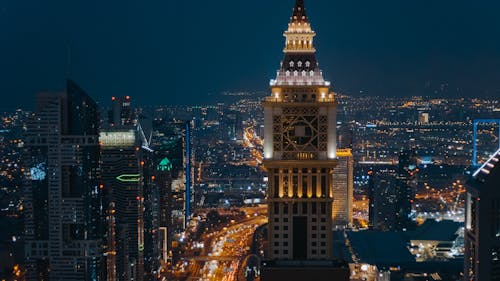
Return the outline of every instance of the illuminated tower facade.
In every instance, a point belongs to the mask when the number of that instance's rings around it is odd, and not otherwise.
[[[342,228],[353,224],[353,208],[354,162],[353,155],[350,149],[337,149],[338,164],[333,176],[333,195],[332,218],[334,228]]]
[[[336,130],[336,114],[337,102],[330,90],[330,83],[324,80],[316,59],[313,41],[316,34],[312,29],[306,13],[303,0],[297,0],[293,12],[288,28],[284,33],[286,40],[284,51],[285,55],[277,74],[277,78],[270,81],[271,95],[263,102],[265,117],[265,140],[264,149],[265,159],[264,163],[269,175],[268,197],[269,231],[269,259],[274,260],[325,260],[332,259],[332,215],[333,193],[333,174],[338,162],[337,157]]]

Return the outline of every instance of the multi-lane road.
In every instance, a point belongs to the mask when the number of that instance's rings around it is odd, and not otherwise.
[[[190,274],[188,280],[219,281],[233,281],[254,280],[248,278],[250,275],[245,276],[244,272],[247,266],[255,267],[257,271],[258,262],[254,256],[249,256],[250,252],[250,248],[253,241],[253,235],[258,226],[267,223],[267,218],[264,207],[258,207],[254,208],[247,208],[241,209],[248,214],[242,221],[236,221],[216,232],[205,234],[203,243],[205,248],[202,256],[190,257],[185,257],[185,260],[189,262],[188,270]],[[253,272],[252,276],[256,275]]]

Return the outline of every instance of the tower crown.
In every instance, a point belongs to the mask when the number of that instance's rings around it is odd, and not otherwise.
[[[315,55],[316,50],[313,44],[313,40],[316,34],[312,29],[305,10],[304,0],[296,0],[292,16],[288,24],[288,28],[283,34],[286,39],[284,50],[285,56],[281,63],[281,66],[277,74],[277,78],[271,81],[270,86],[319,86],[330,87],[330,82],[324,80],[321,70],[319,68]]]
[[[307,17],[305,8],[304,4],[304,0],[296,0],[296,2],[295,6],[293,10],[293,14],[291,20],[291,22],[297,22],[301,21],[304,22],[308,22],[308,18]]]
[[[288,30],[283,33],[286,38],[286,43],[284,51],[286,53],[298,52],[307,53],[314,53],[315,51],[313,44],[313,39],[316,34],[311,28],[311,26],[307,16],[304,4],[304,0],[296,0],[296,2],[290,22],[288,25]]]

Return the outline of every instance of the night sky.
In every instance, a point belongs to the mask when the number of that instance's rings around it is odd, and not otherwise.
[[[222,91],[267,90],[269,79],[273,79],[281,61],[284,42],[282,33],[286,28],[295,0],[219,0],[215,1],[131,0],[0,0],[0,94],[3,98],[0,108],[19,106],[28,107],[33,105],[35,92],[64,89],[64,82],[68,74],[92,96],[106,105],[111,95],[130,95],[140,104],[185,104],[217,102]],[[425,95],[500,96],[500,1],[430,0],[365,1],[355,0],[306,0],[307,11],[317,36],[315,41],[321,68],[326,78],[332,82],[336,91],[348,94],[393,95]],[[437,94],[432,91],[443,88]]]

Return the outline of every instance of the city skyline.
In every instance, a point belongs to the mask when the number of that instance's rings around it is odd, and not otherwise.
[[[0,6],[0,22],[4,28],[0,32],[0,57],[4,65],[0,70],[0,94],[16,97],[4,102],[1,109],[29,105],[36,92],[63,89],[65,78],[71,78],[79,82],[97,101],[102,103],[112,95],[128,95],[137,97],[137,104],[192,104],[197,102],[212,103],[220,100],[223,91],[266,91],[267,77],[273,77],[276,68],[272,61],[282,53],[279,34],[288,18],[292,1],[272,1],[252,3],[230,1],[178,3],[156,3],[140,4],[128,2],[90,3],[57,1],[46,3],[4,1]],[[494,21],[494,12],[500,7],[498,3],[468,3],[464,1],[442,1],[430,4],[421,2],[351,3],[335,1],[311,1],[309,11],[321,35],[317,39],[319,60],[332,67],[324,74],[328,80],[335,81],[334,90],[340,93],[397,96],[416,95],[459,96],[495,96],[500,88],[498,80],[500,40],[494,35],[500,33],[500,25]],[[197,77],[197,83],[192,82],[193,77]]]
[[[321,280],[356,281],[455,281],[500,280],[500,80],[500,45],[495,18],[496,4],[476,4],[458,0],[369,3],[306,0],[154,2],[66,2],[55,0],[45,4],[7,0],[0,4],[0,24],[8,23],[0,33],[0,94],[12,88],[0,106],[0,277],[4,281],[60,280],[115,281],[218,281]]]

